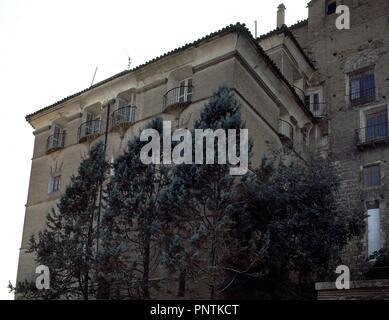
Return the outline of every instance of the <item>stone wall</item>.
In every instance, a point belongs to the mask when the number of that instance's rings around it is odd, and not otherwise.
[[[355,204],[366,210],[368,202],[379,201],[381,224],[381,246],[387,246],[389,242],[389,191],[387,185],[387,181],[389,174],[389,149],[388,144],[373,145],[368,148],[361,149],[356,146],[356,130],[365,126],[365,113],[372,108],[389,108],[389,34],[389,0],[366,0],[362,1],[344,0],[343,4],[348,5],[351,11],[351,30],[338,30],[335,26],[336,13],[327,17],[324,12],[325,0],[310,1],[308,23],[291,30],[297,39],[318,69],[320,80],[324,87],[324,98],[329,107],[329,131],[330,157],[338,167],[341,180],[340,203],[350,206]],[[374,101],[354,107],[350,106],[349,97],[349,73],[368,66],[374,67],[376,92]],[[350,267],[352,279],[362,278],[366,268],[367,252],[367,234],[351,243],[345,251],[343,262]],[[381,163],[381,186],[372,190],[364,190],[361,184],[361,175],[363,167],[376,162]]]

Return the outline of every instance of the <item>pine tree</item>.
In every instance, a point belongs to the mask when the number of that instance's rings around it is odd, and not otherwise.
[[[227,298],[241,297],[261,299],[316,299],[314,283],[320,281],[332,281],[336,267],[341,264],[341,251],[353,237],[358,236],[363,232],[365,214],[354,204],[341,204],[338,192],[339,182],[336,171],[329,161],[318,158],[302,165],[294,163],[285,164],[282,160],[275,164],[265,159],[257,171],[240,185],[240,192],[235,202],[237,209],[232,216],[234,223],[232,233],[240,250],[231,251],[228,262],[234,265],[233,269],[246,270],[246,274],[238,274],[226,294]],[[260,254],[253,265],[251,257],[255,252]],[[233,255],[237,251],[246,253],[242,255]]]
[[[224,263],[224,257],[230,243],[230,232],[232,223],[229,212],[233,203],[235,186],[240,178],[230,175],[231,164],[200,164],[188,165],[175,166],[172,183],[168,187],[163,195],[162,208],[166,225],[165,230],[170,230],[170,233],[166,233],[165,243],[166,247],[163,257],[163,262],[173,272],[178,272],[179,283],[178,296],[185,296],[186,278],[190,277],[209,285],[209,298],[216,299],[223,287],[223,276],[226,270]],[[235,129],[238,135],[238,145],[240,140],[239,133],[244,126],[240,112],[240,106],[231,90],[226,86],[222,86],[210,99],[201,113],[200,118],[194,125],[194,130],[199,129],[225,130],[226,134],[228,129]],[[217,139],[215,139],[215,150],[217,150]],[[215,151],[215,160],[219,152]]]
[[[39,232],[38,236],[32,235],[28,252],[36,254],[36,264],[48,266],[50,271],[50,290],[35,290],[35,284],[19,283],[16,288],[16,293],[22,296],[32,298],[61,299],[83,299],[87,300],[95,296],[97,288],[96,277],[98,266],[96,247],[97,243],[100,209],[99,197],[101,188],[105,180],[109,165],[105,160],[103,143],[98,143],[91,148],[88,158],[81,162],[77,175],[71,177],[70,185],[66,189],[64,194],[57,205],[48,216],[44,230]]]
[[[160,200],[160,195],[163,189],[169,182],[169,169],[166,165],[144,164],[140,159],[141,150],[145,143],[141,141],[140,135],[128,141],[128,148],[124,155],[120,156],[114,163],[114,173],[107,189],[107,211],[104,218],[104,226],[109,227],[103,231],[103,242],[105,258],[109,265],[105,273],[105,277],[108,283],[112,283],[117,292],[116,298],[124,298],[122,292],[126,292],[126,298],[135,299],[151,299],[150,289],[157,286],[160,279],[151,279],[150,276],[158,273],[160,240],[162,229],[159,212]],[[144,129],[155,129],[162,134],[162,119],[156,118]]]

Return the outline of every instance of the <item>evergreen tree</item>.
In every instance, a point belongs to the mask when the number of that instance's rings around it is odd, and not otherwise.
[[[178,296],[184,296],[186,288],[186,278],[193,278],[209,286],[209,298],[215,299],[222,290],[223,278],[226,268],[224,264],[224,257],[229,248],[231,221],[229,211],[233,202],[235,185],[239,178],[230,175],[231,164],[197,164],[191,165],[184,164],[175,167],[172,182],[163,194],[162,208],[165,225],[165,238],[165,251],[163,257],[164,264],[168,266],[172,272],[179,272]],[[228,129],[235,129],[238,136],[237,140],[238,150],[240,141],[239,130],[244,127],[241,117],[238,103],[231,90],[223,85],[210,99],[201,113],[200,118],[194,125],[194,130],[199,129],[225,130],[226,134]],[[215,163],[218,158],[218,152],[215,151]],[[215,138],[215,149],[216,151],[218,142]],[[206,154],[204,145],[204,155]]]
[[[339,203],[338,187],[339,183],[335,168],[327,161],[322,159],[315,159],[303,165],[279,163],[275,165],[265,160],[257,171],[241,184],[238,197],[235,201],[236,211],[233,215],[234,226],[232,232],[236,246],[240,248],[239,252],[246,252],[242,255],[235,255],[236,250],[232,250],[227,262],[234,265],[234,269],[245,270],[247,274],[238,274],[226,294],[228,298],[239,297],[267,299],[316,299],[314,284],[318,281],[332,281],[336,267],[342,264],[340,257],[341,251],[354,236],[358,236],[363,232],[365,215],[362,210],[357,209],[357,205]],[[253,252],[260,253],[253,265]]]
[[[114,174],[108,186],[107,209],[104,219],[103,243],[105,258],[109,266],[105,274],[106,282],[112,283],[117,292],[116,298],[124,298],[122,291],[126,292],[127,298],[136,299],[151,299],[150,289],[157,286],[160,279],[150,279],[151,275],[156,274],[159,267],[159,253],[161,232],[160,199],[161,191],[169,182],[169,168],[161,164],[144,164],[140,156],[142,148],[146,143],[141,141],[140,135],[128,141],[128,148],[124,155],[120,156],[114,163]],[[145,129],[156,129],[160,134],[162,146],[162,122],[161,118],[155,118]]]
[[[16,288],[16,293],[29,298],[64,299],[83,299],[87,300],[95,296],[97,287],[96,278],[98,261],[96,249],[100,210],[99,196],[102,185],[105,180],[109,165],[105,160],[103,143],[98,143],[92,147],[89,153],[89,157],[81,162],[77,175],[71,177],[70,185],[66,189],[57,206],[47,217],[47,221],[44,230],[39,232],[38,236],[32,235],[28,252],[36,254],[36,264],[49,267],[50,275],[50,290],[36,290],[35,284],[19,283]]]

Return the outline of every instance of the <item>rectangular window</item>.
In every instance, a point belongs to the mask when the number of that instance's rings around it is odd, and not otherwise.
[[[363,171],[363,187],[366,188],[370,188],[379,187],[381,184],[381,180],[380,165],[372,165],[374,166],[369,166],[364,168]]]
[[[124,100],[119,98],[118,100],[117,98],[117,110],[115,115],[115,119],[114,119],[117,123],[121,123],[121,122],[125,121],[126,115],[126,110],[127,102]]]
[[[317,93],[316,92],[313,96],[313,111],[317,112],[320,111],[320,103],[319,94]]]
[[[93,131],[93,123],[94,117],[93,113],[87,112],[86,115],[85,133],[85,135],[88,135],[92,133]]]
[[[312,112],[315,117],[321,117],[325,116],[326,109],[325,107],[325,103],[322,102],[322,92],[320,91],[316,91],[310,93],[305,96],[305,104],[308,109]]]
[[[59,126],[54,124],[52,129],[53,135],[51,141],[51,145],[49,145],[49,148],[57,148],[61,146],[61,134],[62,130]]]
[[[59,191],[60,187],[60,179],[61,177],[59,175],[55,176],[50,175],[49,178],[48,189],[48,193],[51,193]]]
[[[336,11],[337,5],[336,0],[327,0],[326,5],[326,14],[329,15],[334,14]]]
[[[98,118],[97,116],[95,120],[94,118],[93,125],[93,134],[101,133],[100,132],[101,128],[100,124],[101,126],[101,117],[99,116]]]
[[[369,257],[381,249],[380,232],[380,210],[379,208],[375,208],[373,209],[369,209],[368,212],[368,236],[367,234],[368,242],[368,257]]]
[[[375,78],[373,69],[370,70],[362,72],[357,73],[350,76],[350,100],[352,105],[357,105],[364,104],[375,100]]]
[[[181,81],[180,84],[179,98],[178,102],[191,102],[192,94],[192,79],[188,79]]]
[[[374,141],[387,138],[388,136],[388,115],[386,110],[382,111],[371,114],[366,115],[366,140],[367,142],[372,141]]]

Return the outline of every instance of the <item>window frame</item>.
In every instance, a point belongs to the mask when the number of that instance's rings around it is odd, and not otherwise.
[[[191,77],[180,81],[179,86],[178,102],[182,103],[185,102],[191,102],[192,100],[193,80],[193,78]]]
[[[382,186],[381,167],[381,163],[373,163],[375,164],[370,164],[363,167],[362,170],[362,188],[366,190],[371,189],[376,189]],[[378,168],[378,177],[377,175],[378,180],[377,184],[374,183],[375,179],[374,175],[373,168]],[[369,175],[369,185],[367,185],[366,173],[370,174]],[[370,170],[370,173],[365,171]]]
[[[371,66],[357,70],[356,70],[348,74],[348,87],[349,95],[348,100],[351,106],[358,106],[367,104],[376,101],[376,80],[375,67]],[[368,76],[372,76],[372,82],[373,84],[371,88],[366,86],[366,81]],[[354,83],[358,83],[358,90],[355,94],[354,84]],[[353,98],[356,93],[358,97]],[[370,90],[372,92],[369,94]]]
[[[338,5],[337,0],[326,0],[325,5],[325,15],[328,16],[332,15],[336,13],[336,10]],[[329,9],[331,5],[335,5],[334,9],[333,7],[332,10],[334,11],[329,12]]]
[[[60,191],[61,181],[61,175],[59,174],[55,174],[57,175],[50,174],[49,178],[48,187],[48,194],[52,194]]]

